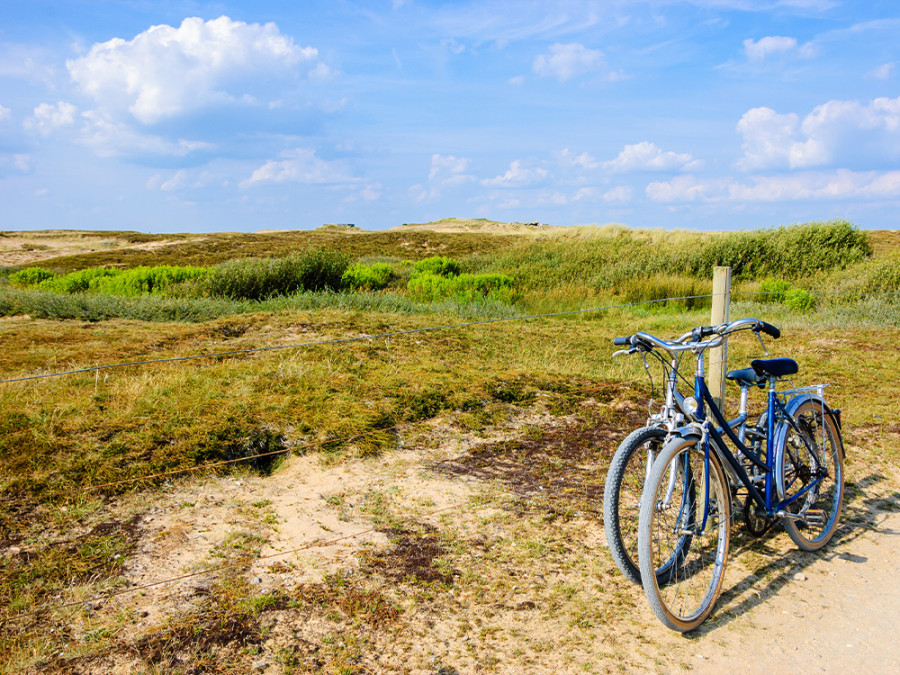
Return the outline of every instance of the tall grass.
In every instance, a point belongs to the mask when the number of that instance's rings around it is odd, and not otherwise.
[[[338,290],[349,263],[347,256],[338,253],[322,251],[312,251],[302,254],[296,254],[283,258],[250,259],[227,262],[215,267],[197,284],[200,292],[209,296],[235,299],[262,300],[279,295],[288,295],[299,291]]]
[[[633,231],[622,228],[578,229],[569,234],[540,237],[520,244],[495,256],[479,258],[477,271],[499,272],[512,276],[523,289],[565,286],[587,286],[617,292],[624,287],[634,290],[637,279],[675,275],[711,279],[713,266],[731,266],[733,277],[738,280],[759,279],[768,276],[795,278],[847,267],[865,260],[872,254],[866,235],[845,221],[831,221],[761,231],[708,234],[647,232]]]

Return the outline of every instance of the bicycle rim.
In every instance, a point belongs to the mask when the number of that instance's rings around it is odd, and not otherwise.
[[[623,440],[616,452],[610,465],[604,490],[604,527],[610,552],[617,566],[626,578],[637,584],[641,583],[638,561],[638,525],[641,495],[647,474],[650,454],[657,456],[666,437],[666,430],[659,427],[648,427],[636,430]]]
[[[715,456],[711,456],[707,467],[699,440],[680,438],[669,443],[654,463],[645,487],[639,522],[639,558],[643,586],[652,610],[664,625],[683,632],[697,628],[710,614],[720,593],[729,546],[730,498],[727,481]],[[671,563],[670,572],[664,581],[652,572]],[[709,489],[709,508],[704,525],[704,507],[707,485]]]
[[[832,418],[823,411],[821,403],[811,399],[803,403],[793,415],[798,429],[787,427],[784,440],[776,450],[776,462],[780,469],[777,489],[781,500],[801,492],[816,479],[820,479],[819,483],[785,508],[789,515],[783,519],[784,529],[799,548],[812,552],[823,547],[834,534],[843,499],[843,450],[840,434]]]

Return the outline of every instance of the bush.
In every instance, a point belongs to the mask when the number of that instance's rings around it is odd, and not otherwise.
[[[446,298],[451,294],[452,284],[452,279],[450,278],[430,273],[420,273],[411,277],[408,283],[407,287],[410,294],[414,299],[420,302],[434,302]]]
[[[372,265],[356,264],[349,266],[342,276],[341,284],[344,288],[367,290],[380,290],[386,287],[395,276],[391,266],[384,263],[376,263]]]
[[[208,295],[239,300],[261,300],[281,295],[288,295],[299,291],[338,290],[348,265],[347,257],[339,253],[320,251],[315,251],[282,258],[252,259],[227,262],[212,268],[210,272],[199,284],[199,288]]]
[[[408,283],[408,289],[413,298],[421,302],[434,302],[451,298],[461,303],[465,303],[487,299],[508,303],[513,301],[513,278],[500,274],[463,274],[452,278],[429,273],[421,273],[413,276]]]
[[[47,279],[39,284],[39,288],[59,293],[82,293],[87,291],[102,278],[114,276],[120,272],[116,270],[105,268],[88,268]]]
[[[759,294],[763,303],[781,303],[796,311],[808,311],[814,309],[817,304],[815,296],[805,289],[793,288],[790,283],[783,280],[767,279],[761,283]]]
[[[761,283],[759,292],[761,296],[761,301],[766,302],[781,303],[785,301],[786,294],[791,288],[791,284],[783,280],[779,280],[768,278]]]
[[[790,308],[800,312],[809,311],[815,308],[817,303],[815,296],[808,291],[803,289],[792,289],[786,292],[784,299],[784,304]]]
[[[457,261],[441,256],[433,256],[416,262],[414,265],[414,274],[431,274],[444,277],[457,276],[461,273],[460,265]]]
[[[175,284],[179,284],[204,277],[210,272],[207,268],[188,266],[142,266],[122,271],[112,276],[102,277],[93,279],[90,284],[91,290],[114,295],[131,296],[162,293]]]
[[[8,276],[10,285],[25,287],[37,285],[56,276],[53,272],[39,267],[31,267],[14,273]]]

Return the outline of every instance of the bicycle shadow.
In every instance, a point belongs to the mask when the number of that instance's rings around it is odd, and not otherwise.
[[[840,550],[867,533],[875,533],[886,536],[900,536],[900,529],[887,528],[883,525],[889,513],[900,511],[900,492],[883,488],[879,494],[875,489],[889,479],[879,474],[872,474],[845,488],[844,502],[838,527],[831,541],[823,550],[815,552],[804,552],[784,540],[788,537],[777,523],[764,537],[756,539],[747,533],[741,521],[737,523],[740,530],[733,530],[731,560],[738,562],[741,556],[752,553],[773,558],[769,562],[754,569],[722,593],[717,602],[717,609],[713,616],[695,630],[683,634],[687,639],[696,639],[722,628],[779,593],[789,583],[797,583],[794,577],[818,561],[840,559],[859,564],[867,564],[868,558]]]

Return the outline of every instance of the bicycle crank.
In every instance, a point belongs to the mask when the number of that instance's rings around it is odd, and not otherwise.
[[[772,519],[767,517],[759,508],[752,496],[748,494],[744,502],[743,511],[744,521],[747,529],[750,534],[755,537],[760,537],[770,528],[773,522]]]

